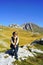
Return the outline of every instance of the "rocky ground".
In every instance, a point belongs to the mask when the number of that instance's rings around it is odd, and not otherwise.
[[[37,53],[39,53],[43,54],[43,51],[39,50],[40,49],[35,49],[33,48],[27,49],[27,46],[22,47],[24,48],[19,47],[18,54],[18,59],[19,61],[27,59],[28,57],[32,57],[37,56]],[[0,65],[13,65],[13,61],[14,62],[17,60],[13,57],[12,57],[9,55],[1,52],[0,55]]]

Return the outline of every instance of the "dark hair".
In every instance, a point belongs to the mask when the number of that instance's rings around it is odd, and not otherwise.
[[[13,35],[18,33],[17,32],[13,32],[12,35],[15,36]]]

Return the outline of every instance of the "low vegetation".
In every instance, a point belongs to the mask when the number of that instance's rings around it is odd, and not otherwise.
[[[28,57],[26,60],[18,61],[13,62],[14,65],[43,65],[43,55],[41,54],[37,54],[37,56],[33,58],[34,57]]]
[[[13,28],[2,26],[0,26],[0,30],[1,28],[0,33],[0,41],[3,41],[7,44],[5,45],[9,45],[5,48],[3,45],[4,44],[0,42],[1,43],[0,46],[0,51],[2,51],[10,48],[10,39],[12,35],[13,30],[14,31],[17,31],[18,33],[18,35],[20,39],[19,45],[22,46],[26,44],[28,44],[37,39],[39,39],[43,37],[43,35],[41,34],[34,34],[33,32],[22,30],[24,29],[17,28]],[[2,44],[2,45],[1,46],[1,44]]]

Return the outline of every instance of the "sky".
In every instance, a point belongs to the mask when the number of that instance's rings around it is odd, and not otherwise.
[[[8,26],[10,24],[17,24],[21,25],[25,23],[30,22],[34,23],[42,27],[43,27],[43,0],[0,0],[0,24],[3,25]]]

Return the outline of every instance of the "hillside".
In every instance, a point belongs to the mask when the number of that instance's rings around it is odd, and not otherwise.
[[[43,46],[38,44],[34,45],[35,46],[31,45],[33,46],[30,45],[32,41],[33,42],[35,40],[40,40],[38,39],[43,38],[43,34],[39,33],[39,34],[31,32],[31,31],[24,30],[20,28],[16,28],[3,26],[0,26],[0,65],[43,65],[43,60],[42,62],[43,58]],[[18,54],[19,60],[18,61],[14,60],[16,59],[10,56],[5,54],[4,52],[9,49],[10,49],[10,39],[12,35],[13,30],[14,31],[17,31],[18,33],[19,39],[20,37],[19,48]],[[20,47],[23,46],[23,48]],[[24,53],[24,51],[25,51],[25,52]]]
[[[33,23],[26,23],[22,25],[22,27],[24,30],[28,30],[29,31],[42,33],[43,32],[43,28]]]
[[[10,48],[10,39],[12,35],[13,30],[14,31],[17,31],[18,33],[18,35],[20,39],[19,45],[22,46],[26,44],[29,44],[33,41],[37,39],[39,39],[43,37],[43,35],[41,34],[33,33],[29,31],[24,30],[20,28],[13,28],[4,26],[0,26],[0,51],[5,50],[9,48]],[[25,41],[24,42],[24,40],[25,40]]]
[[[26,23],[21,25],[13,24],[9,25],[9,27],[14,28],[20,28],[24,30],[35,32],[39,33],[43,33],[43,27],[41,27],[33,23]]]

